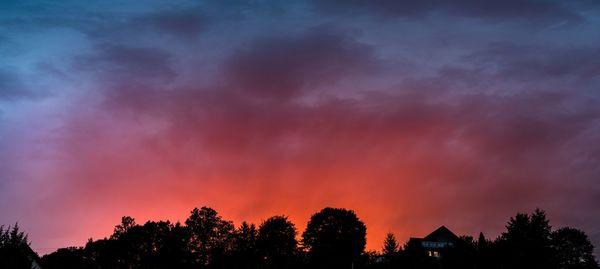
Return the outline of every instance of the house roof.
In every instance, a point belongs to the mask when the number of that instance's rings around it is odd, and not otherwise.
[[[445,226],[441,226],[441,227],[437,229],[425,237],[423,239],[427,241],[442,242],[455,242],[459,240],[459,237],[457,236]]]

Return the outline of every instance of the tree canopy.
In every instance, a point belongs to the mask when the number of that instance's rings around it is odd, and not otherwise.
[[[0,268],[30,268],[32,263],[32,254],[29,245],[28,236],[20,230],[18,223],[11,227],[9,226],[4,230],[4,226],[0,226]]]
[[[231,221],[223,220],[214,209],[207,207],[193,209],[189,218],[185,221],[190,233],[190,249],[195,258],[197,263],[206,267],[213,267],[224,262],[221,258],[225,256],[225,252],[229,251],[231,247],[229,244],[234,233],[234,227]]]
[[[551,227],[544,211],[537,209],[531,214],[518,213],[515,217],[511,218],[506,227],[507,231],[502,233],[498,243],[502,253],[504,266],[511,268],[533,268],[537,266],[541,268],[552,268],[555,262],[553,252],[551,245]]]
[[[288,268],[294,265],[297,253],[297,247],[298,243],[296,239],[297,232],[294,224],[288,220],[286,216],[275,216],[266,220],[260,225],[258,233],[257,246],[259,252],[267,268]]]
[[[90,239],[85,246],[62,248],[41,258],[42,267],[46,269],[81,268],[106,269],[121,268],[204,268],[211,269],[334,268],[378,269],[389,268],[458,268],[512,269],[531,268],[558,269],[598,269],[598,263],[594,256],[594,246],[583,231],[569,227],[553,230],[544,211],[538,209],[531,213],[518,213],[507,222],[505,231],[495,240],[488,240],[481,232],[476,240],[471,235],[453,236],[454,244],[443,246],[443,255],[439,255],[440,245],[426,251],[418,247],[423,244],[406,244],[402,248],[393,234],[388,234],[382,244],[381,251],[365,251],[366,237],[366,226],[353,211],[341,208],[325,208],[312,215],[298,243],[296,226],[285,216],[274,216],[266,219],[258,226],[245,222],[236,227],[232,222],[223,218],[212,207],[193,208],[184,224],[161,221],[150,221],[138,225],[133,217],[125,216],[115,228],[114,233],[107,238],[96,240]],[[0,269],[31,268],[32,258],[37,256],[29,247],[27,235],[16,225],[6,229],[0,225]]]
[[[308,256],[314,266],[324,268],[338,268],[345,267],[349,268],[358,261],[365,248],[366,242],[366,227],[362,221],[357,217],[354,211],[341,208],[325,208],[312,216],[302,236],[303,243],[308,251]]]
[[[564,227],[552,232],[551,238],[552,240],[552,246],[554,249],[559,269],[590,269],[599,268],[593,254],[594,247],[584,232],[570,227]]]

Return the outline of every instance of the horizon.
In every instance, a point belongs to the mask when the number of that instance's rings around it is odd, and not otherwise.
[[[401,246],[409,242],[410,239],[415,238],[424,237],[438,229],[444,227],[459,236],[470,236],[474,238],[480,234],[478,233],[483,233],[486,239],[494,241],[500,236],[503,231],[501,231],[496,235],[490,235],[484,231],[480,231],[474,234],[463,234],[455,232],[452,228],[445,224],[441,224],[437,226],[433,225],[430,230],[425,226],[422,234],[410,234],[410,232],[398,233],[391,231],[385,232],[394,234]],[[314,214],[319,210],[317,210],[309,215],[304,223],[296,223],[293,218],[285,214],[276,214],[264,217],[255,222],[244,220],[238,221],[234,221],[228,218],[224,215],[218,209],[207,206],[209,208],[215,209],[224,220],[231,221],[233,225],[237,228],[244,222],[258,226],[270,217],[279,216],[285,216],[294,224],[297,231],[296,238],[300,241],[302,233],[306,227],[306,223],[309,221],[310,215]],[[61,248],[76,247],[84,247],[89,240],[95,240],[108,239],[113,233],[115,228],[120,222],[116,221],[112,227],[105,227],[108,232],[106,234],[95,237],[90,236],[81,243],[61,246],[32,248],[40,257],[44,255],[49,254]],[[143,225],[148,222],[168,221],[173,224],[179,223],[185,226],[185,220],[189,215],[189,211],[187,216],[177,220],[163,219],[148,219],[141,220],[131,215],[125,215],[121,217],[131,217],[135,220],[137,225]],[[367,246],[373,247],[375,245],[374,249],[367,247],[365,251],[380,251],[383,247],[384,239],[377,243],[370,243],[368,239],[367,240]],[[408,234],[408,237],[404,238],[396,236],[396,234]],[[28,237],[32,245],[36,240],[30,237]],[[515,212],[510,218],[519,213],[524,213],[529,214],[526,212]],[[330,207],[326,206],[325,208],[342,208],[344,207]],[[15,226],[6,224],[4,228]],[[367,224],[367,237],[369,236],[369,230]],[[507,219],[502,225],[508,223],[509,219]],[[353,211],[351,208],[344,208]],[[23,231],[28,235],[27,230]],[[15,223],[17,224],[22,228],[21,224]],[[553,230],[557,227],[552,226]],[[357,214],[359,218],[360,220],[360,214]]]
[[[88,238],[108,237],[123,215],[139,220],[185,220],[192,208],[206,205],[214,208],[228,221],[257,223],[271,216],[285,214],[302,231],[311,215],[326,206],[353,209],[367,227],[367,249],[379,250],[388,231],[401,240],[423,235],[443,225],[459,235],[497,237],[514,214],[540,208],[546,211],[553,227],[571,226],[585,231],[596,246],[600,246],[600,71],[600,1],[460,1],[446,2],[309,0],[281,3],[273,1],[143,1],[1,1],[0,6],[0,193],[0,225],[18,225],[31,236],[32,248],[42,255],[61,247],[85,244]]]

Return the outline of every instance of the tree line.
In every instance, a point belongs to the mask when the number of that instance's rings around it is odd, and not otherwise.
[[[133,217],[124,216],[110,237],[97,240],[90,239],[85,246],[61,248],[37,260],[43,269],[66,268],[182,268],[231,269],[320,268],[371,268],[375,269],[394,268],[498,268],[516,269],[525,268],[575,269],[600,268],[593,254],[594,247],[584,232],[568,227],[552,230],[544,210],[535,210],[532,214],[519,213],[508,221],[505,231],[496,239],[488,241],[482,233],[476,240],[470,236],[460,236],[454,245],[445,250],[444,256],[432,257],[410,242],[400,245],[393,234],[388,234],[380,251],[365,251],[366,239],[366,226],[357,216],[354,211],[341,208],[325,208],[313,215],[300,236],[294,224],[285,216],[272,216],[258,225],[243,222],[237,227],[230,221],[223,218],[211,207],[194,208],[184,223],[164,221],[150,221],[138,225]],[[31,268],[31,255],[27,236],[15,226],[6,228],[0,226],[0,268]]]

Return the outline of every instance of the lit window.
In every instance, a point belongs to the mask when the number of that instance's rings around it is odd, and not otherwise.
[[[440,257],[440,253],[437,251],[427,251],[428,256],[431,257],[438,258]]]

